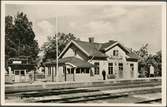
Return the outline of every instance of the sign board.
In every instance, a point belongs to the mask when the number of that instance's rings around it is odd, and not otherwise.
[[[21,64],[23,62],[21,61],[13,61],[13,64]]]
[[[112,56],[112,55],[108,57],[108,59],[113,60],[123,60],[123,57],[121,56]]]

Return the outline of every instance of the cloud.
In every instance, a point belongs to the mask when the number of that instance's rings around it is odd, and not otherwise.
[[[47,37],[50,36],[54,35],[55,31],[54,26],[49,22],[45,20],[38,22],[35,28],[34,28],[36,36],[35,40],[36,38],[38,41],[39,46],[41,47],[43,44],[43,43],[47,41]]]
[[[72,26],[73,30],[79,31],[78,35],[79,34],[87,31],[88,35],[84,35],[83,39],[86,40],[85,38],[89,37],[92,32],[92,36],[95,36],[95,40],[99,42],[104,42],[109,39],[114,39],[119,41],[125,44],[129,47],[136,49],[140,48],[143,44],[148,43],[149,43],[151,48],[150,51],[158,51],[161,47],[161,8],[158,6],[131,6],[131,8],[123,6],[124,7],[117,6],[109,8],[104,8],[102,12],[97,12],[97,16],[96,14],[95,16],[96,12],[92,15],[90,14],[88,18],[86,16],[84,20],[87,20],[86,24],[85,22],[81,23],[82,21],[80,18],[79,21],[72,22]],[[96,17],[99,16],[101,17]]]
[[[111,39],[117,40],[123,43],[128,47],[133,47],[131,48],[137,49],[141,47],[144,43],[148,43],[151,45],[152,51],[158,51],[161,47],[161,7],[157,5],[153,6],[149,6],[121,5],[78,5],[80,6],[72,5],[36,5],[22,5],[8,6],[8,13],[12,14],[18,10],[22,10],[23,12],[27,13],[30,18],[32,19],[34,27],[34,31],[38,40],[41,46],[48,36],[51,35],[55,32],[55,17],[60,16],[58,23],[59,31],[67,33],[73,33],[82,40],[87,40],[88,37],[93,36],[95,37],[95,41],[100,42],[105,42]]]
[[[117,7],[109,7],[104,9],[102,14],[103,14],[105,15],[100,17],[105,18],[116,18],[121,16],[126,15],[127,11],[128,13],[127,9],[126,9],[122,6],[123,7],[119,6],[115,6]]]

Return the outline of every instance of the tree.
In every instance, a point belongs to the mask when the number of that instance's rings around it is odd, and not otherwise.
[[[155,72],[155,76],[161,76],[161,51],[158,51],[155,55],[149,54],[148,53],[148,44],[146,44],[143,46],[137,51],[136,52],[139,56],[140,58],[138,62],[138,66],[139,70],[138,68],[140,76],[141,77],[149,77],[150,66],[151,64],[154,68]]]
[[[42,48],[45,54],[44,58],[44,62],[46,59],[56,59],[56,36],[51,37],[50,35],[48,38],[48,42],[45,43]],[[74,35],[70,33],[66,34],[58,32],[60,33],[57,34],[58,40],[58,54],[60,54],[68,43],[72,40],[76,40],[77,39]]]
[[[139,57],[138,66],[139,73],[139,77],[143,77],[147,76],[148,72],[147,73],[148,69],[147,71],[147,65],[146,61],[149,55],[148,54],[148,43],[147,43],[143,45],[140,49],[136,51],[136,53]]]
[[[5,19],[5,54],[6,61],[7,63],[8,58],[15,57],[24,56],[28,56],[34,60],[36,59],[37,55],[39,50],[37,41],[35,39],[34,41],[35,35],[32,28],[32,22],[28,20],[27,15],[22,12],[20,13],[18,12],[16,16],[14,18],[11,16],[6,16]]]
[[[162,54],[161,50],[157,52],[155,56],[155,60],[159,63],[163,62],[162,61]]]
[[[13,17],[11,16],[6,16],[5,19],[5,61],[6,59],[5,63],[5,67],[9,66],[8,65],[7,61],[11,56],[15,57],[17,54],[17,46],[15,42],[13,42],[12,37],[13,33],[14,35],[14,30]]]
[[[155,61],[156,61],[156,76],[161,76],[162,74],[162,55],[161,50],[157,52],[156,55],[153,56]]]

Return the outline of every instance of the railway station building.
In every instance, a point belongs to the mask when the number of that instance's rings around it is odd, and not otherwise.
[[[130,50],[117,41],[111,40],[107,42],[103,43],[98,43],[94,42],[94,38],[93,37],[89,38],[89,41],[71,40],[64,49],[59,56],[58,67],[58,73],[56,70],[56,60],[51,61],[47,62],[44,63],[45,75],[46,79],[55,81],[57,78],[57,81],[88,81],[99,80],[103,80],[105,75],[106,80],[107,79],[136,79],[138,76],[138,56]]]

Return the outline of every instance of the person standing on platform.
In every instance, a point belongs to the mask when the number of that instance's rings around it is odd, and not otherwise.
[[[104,80],[106,80],[106,74],[105,70],[102,71],[103,79]]]

